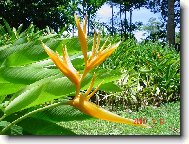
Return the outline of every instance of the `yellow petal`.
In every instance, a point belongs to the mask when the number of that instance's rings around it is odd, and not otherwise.
[[[79,74],[75,69],[71,63],[67,54],[67,53],[66,49],[62,50],[65,52],[63,52],[64,62],[58,54],[53,51],[43,43],[42,44],[42,45],[45,50],[51,59],[54,63],[64,75],[70,79],[76,86],[77,87],[78,87],[80,78]]]
[[[94,36],[93,41],[92,52],[90,57],[88,61],[89,61],[95,56],[97,52],[96,47],[96,31],[94,31]]]
[[[103,82],[104,80],[96,87],[96,88],[92,93],[85,97],[87,98],[84,99],[88,100],[96,93],[100,86]]]
[[[88,63],[87,67],[87,71],[92,70],[90,69],[94,68],[99,65],[108,57],[113,53],[115,49],[119,46],[120,42],[116,44],[115,44],[104,50],[99,52],[96,57],[95,57]]]
[[[78,35],[81,47],[82,52],[84,57],[85,65],[87,62],[87,52],[88,48],[87,39],[86,33],[85,35],[86,28],[84,30],[84,31],[83,31],[80,25],[80,21],[78,17],[75,15],[77,14],[74,15],[75,19],[76,25],[78,29]],[[86,27],[86,24],[84,24],[85,26]]]
[[[100,44],[100,33],[98,33],[97,43],[96,40],[96,31],[94,31],[94,36],[93,41],[92,52],[90,57],[88,61],[89,61],[95,57],[97,55]]]
[[[94,73],[92,80],[89,87],[85,93],[83,94],[86,98],[87,96],[91,91],[94,85],[94,82],[96,78],[96,74]]]
[[[64,49],[63,47],[63,54],[64,62],[67,66],[68,68],[71,72],[76,74],[76,76],[77,74],[79,79],[79,74],[75,68],[74,68],[68,55],[66,45]]]
[[[83,31],[85,35],[86,36],[87,36],[86,33],[86,29],[87,21],[87,17],[86,15],[83,21]]]
[[[108,40],[108,38],[107,38],[100,50],[100,52],[104,50],[105,47]],[[111,43],[109,46],[110,48]]]
[[[99,50],[100,42],[100,36],[101,38],[100,33],[98,33],[98,35],[96,47],[97,52]]]
[[[86,114],[96,118],[109,121],[114,122],[128,124],[136,126],[140,126],[146,128],[150,128],[150,127],[144,124],[135,124],[135,121],[131,119],[121,117],[121,116],[114,114],[104,109],[93,103],[86,100],[82,99],[79,97],[77,97],[77,98],[73,100],[68,102],[69,105],[73,106],[81,111]]]

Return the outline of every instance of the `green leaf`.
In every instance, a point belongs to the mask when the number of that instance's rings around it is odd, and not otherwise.
[[[142,73],[150,73],[152,70],[147,69],[143,68],[142,67],[139,71]]]
[[[34,87],[33,87],[24,91],[17,97],[12,101],[9,104],[6,108],[5,107],[4,113],[8,115],[21,110],[28,106],[31,103],[36,100],[39,96],[42,90],[42,86],[36,86]]]
[[[78,39],[79,38],[67,38],[63,40],[62,45],[64,47],[66,45],[69,55],[71,55],[81,51],[80,45]],[[62,53],[62,47],[60,47],[55,50],[58,51],[61,55]],[[53,48],[49,46],[51,49]]]
[[[56,76],[58,77],[53,77],[45,84],[43,84],[43,90],[38,98],[26,107],[27,108],[44,103],[45,102],[51,101],[55,99],[61,98],[62,97],[66,97],[72,95],[74,96],[75,94],[75,88],[73,84],[72,84],[68,78],[64,77],[60,77]],[[88,84],[89,84],[90,80],[93,77],[89,74],[84,80],[82,84],[84,86]]]
[[[14,43],[12,46],[14,46],[22,44],[29,42],[28,41],[27,37],[23,37],[25,38],[18,38]]]
[[[45,88],[44,89],[45,91],[54,95],[60,96],[58,95],[64,95],[69,94],[75,91],[75,87],[71,81],[66,77],[60,77],[62,78],[58,78],[54,80],[53,80],[47,84]]]
[[[30,118],[32,117],[22,120],[20,123],[17,124],[23,128],[23,134],[37,135],[77,135],[69,129],[67,128],[65,128],[54,123],[47,121],[35,118]]]
[[[20,33],[23,27],[23,23],[22,25],[21,23],[17,29],[17,34],[21,34]]]
[[[33,62],[41,60],[47,57],[49,57],[48,56],[44,50],[41,45],[41,43],[39,40],[35,40],[30,42],[25,42],[25,37],[17,40],[14,44],[9,47],[5,49],[0,51],[0,59],[3,63],[3,60],[6,60],[4,64],[4,65],[9,66],[17,66],[22,65],[29,64]],[[78,40],[75,38],[70,39],[54,38],[44,37],[38,38],[40,39],[49,47],[53,50],[55,51],[55,50],[59,52],[61,56],[62,50],[62,46],[67,46],[69,54],[73,54],[79,51],[80,51],[80,47],[78,44]],[[16,62],[15,60],[16,58]]]
[[[1,95],[0,98],[0,109],[1,109],[3,105],[2,101],[3,102],[6,96],[7,95]]]
[[[22,131],[23,131],[22,127],[21,127],[17,125],[13,125],[8,131],[6,131],[5,135],[22,135]],[[0,130],[1,130],[10,124],[10,122],[4,121],[0,121]]]
[[[27,86],[20,92],[16,93],[14,96],[15,99],[5,108],[5,113],[12,113],[24,109],[41,104],[45,103],[46,102],[54,100],[64,96],[74,95],[75,91],[75,87],[71,81],[67,78],[60,75],[56,75],[58,76],[54,76],[43,79]],[[104,80],[104,84],[120,78],[120,72],[116,71],[110,71],[105,70],[101,71],[97,71],[97,79],[95,83],[95,87],[97,84],[103,80]],[[92,78],[92,74],[88,74],[82,83],[82,90],[86,90],[88,87]],[[43,90],[38,93],[38,86],[39,88],[43,87]],[[36,88],[36,93],[34,88]],[[32,99],[32,95],[34,95],[33,97]],[[106,89],[108,89],[107,86]],[[29,99],[31,98],[32,100]],[[8,112],[7,111],[8,108]]]
[[[10,54],[6,56],[8,57],[5,57],[6,55],[3,57],[1,58],[6,58],[6,62],[5,65],[8,66],[17,66],[22,65],[29,64],[33,62],[41,60],[49,56],[44,52],[44,50],[41,45],[41,42],[38,40],[35,41],[30,42],[23,44],[14,46],[14,45],[9,48],[13,51],[8,50],[3,51],[3,53],[7,52],[8,51],[9,53]],[[53,49],[55,49],[62,46],[62,39],[51,39],[53,40],[48,40],[46,43]],[[16,49],[16,51],[14,51],[11,49]],[[16,62],[15,60],[16,58]]]
[[[118,80],[121,78],[122,74],[120,71],[116,70],[99,69],[93,71],[96,73],[96,78],[95,82],[97,83],[94,84],[95,88],[98,84],[99,83],[103,81],[103,84]]]
[[[52,101],[52,100],[60,98],[66,96],[66,97],[72,95],[74,96],[75,94],[75,87],[71,81],[66,77],[60,77],[56,76],[58,77],[53,77],[45,84],[43,84],[43,90],[40,95],[37,99],[27,106],[27,108],[44,103],[45,102]],[[90,75],[89,73],[83,81],[82,85],[83,87],[87,85],[90,81],[92,77],[91,73]]]
[[[22,87],[26,85],[22,84],[19,84],[9,83],[0,83],[0,96],[11,94],[12,94],[16,92],[22,88]]]
[[[85,120],[91,118],[93,118],[83,113],[71,106],[67,105],[63,105],[61,106],[60,106],[53,108],[48,109],[44,111],[38,113],[32,116],[32,117],[36,118],[41,119],[52,122],[60,122],[64,121]]]
[[[11,135],[23,135],[23,134],[22,131],[23,133],[23,128],[17,125],[13,125],[11,128]]]
[[[12,40],[16,39],[16,36],[13,31],[10,27],[8,23],[4,18],[3,21],[7,31],[9,34]]]
[[[64,96],[68,96],[75,93],[75,88],[73,84],[65,77],[59,77],[59,75],[55,76],[43,79],[25,87],[25,88],[18,92],[13,96],[14,100],[10,102],[10,103],[5,109],[5,113],[10,114],[21,110],[47,102]],[[91,75],[89,75],[85,80],[85,81],[83,84],[85,85],[89,83],[89,78],[91,78]]]
[[[35,42],[28,42],[26,43],[25,43],[17,45],[11,45],[5,49],[1,50],[0,51],[0,62],[3,62],[7,57],[16,52],[20,52],[18,51],[29,48],[34,46],[35,44]]]
[[[14,83],[26,84],[30,84],[41,79],[49,77],[57,74],[60,73],[59,70],[55,69],[39,68],[35,67],[31,67],[27,66],[28,67],[4,67],[0,68],[0,82],[4,82],[8,81]]]
[[[48,60],[44,60],[37,62],[33,63],[23,67],[24,66],[12,67],[1,67],[0,70],[0,83],[6,83],[8,82],[26,84],[30,84],[41,79],[52,76],[57,74],[61,74],[61,73],[54,64],[51,59],[46,59]],[[79,70],[79,69],[82,70],[83,68],[83,57],[81,56],[81,52],[80,54],[78,54],[71,56],[71,59],[74,66]]]
[[[10,122],[4,121],[0,121],[0,130],[1,130],[7,126],[9,123],[10,125]]]
[[[112,82],[107,82],[109,83],[102,84],[99,89],[107,92],[120,92],[123,90],[121,88]]]

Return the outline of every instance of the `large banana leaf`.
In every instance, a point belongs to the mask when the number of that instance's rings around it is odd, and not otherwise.
[[[23,133],[22,134],[23,128],[22,127],[17,125],[13,125],[5,134],[14,135],[22,135]],[[4,121],[0,121],[0,131],[5,127],[9,125],[10,123],[11,122]]]
[[[71,106],[67,105],[61,105],[63,106],[54,107],[56,108],[51,108],[41,112],[39,112],[32,116],[33,117],[56,123],[59,122],[66,121],[83,120],[91,118],[93,118],[83,113]]]
[[[21,89],[23,86],[24,88],[24,84],[19,84],[11,83],[7,82],[9,83],[0,83],[0,91],[1,89],[0,93],[0,97],[6,95],[14,93]]]
[[[65,128],[54,123],[47,121],[39,119],[33,118],[28,118],[24,120],[21,122],[17,124],[22,127],[24,131],[23,130],[23,134],[32,135],[77,135],[69,129],[67,128]]]
[[[5,108],[1,109],[8,118],[12,116],[17,118],[27,113],[27,111],[31,112],[32,110],[37,109],[47,104],[47,102],[59,101],[63,99],[67,99],[75,95],[75,87],[71,81],[60,72],[45,52],[41,45],[41,41],[51,48],[53,50],[61,54],[62,52],[62,48],[66,45],[72,63],[77,70],[82,74],[84,67],[84,61],[79,42],[77,38],[62,38],[58,35],[52,34],[45,36],[41,36],[42,30],[35,33],[32,24],[26,31],[20,34],[20,29],[10,34],[15,36],[11,43],[5,46],[0,46],[0,90],[1,102],[5,99],[9,101]],[[91,117],[70,106],[64,105],[42,111],[20,122],[17,127],[20,135],[20,125],[23,129],[22,134],[43,135],[74,135],[74,133],[68,129],[63,128],[56,124],[56,122],[89,119]],[[113,81],[119,79],[121,75],[120,71],[104,70],[98,68],[88,73],[82,82],[81,86],[81,90],[86,90],[89,86],[95,71],[97,78],[95,81],[94,88],[103,80],[103,83],[99,89],[107,92],[116,91],[120,91],[119,87],[113,83]],[[87,42],[91,50],[93,41],[91,39]],[[11,98],[5,96],[11,94]],[[5,123],[9,125],[9,122]]]
[[[58,76],[54,76],[47,78],[43,79],[27,86],[22,89],[24,90],[19,91],[13,96],[14,98],[5,109],[5,111],[4,111],[7,115],[24,109],[50,101],[65,96],[74,95],[75,91],[75,88],[73,84],[65,77],[60,77],[60,75],[56,75]],[[120,76],[118,72],[115,72],[113,76],[113,72],[107,71],[102,71],[104,72],[103,76],[101,73],[97,73],[98,80],[97,78],[95,86],[96,85],[102,81],[104,79],[104,83],[108,83],[116,79]],[[88,87],[91,80],[92,76],[91,74],[88,74],[84,80],[82,84],[83,88],[81,89],[85,90]],[[99,89],[103,90],[108,91],[110,90],[105,86]],[[115,87],[112,83],[112,88]]]
[[[36,41],[30,41],[26,43],[16,45],[12,45],[9,47],[0,51],[0,61],[5,63],[2,64],[8,66],[13,66],[29,64],[33,62],[41,60],[47,57],[47,56],[44,52],[43,48],[41,46],[41,42],[38,40],[34,40]],[[46,43],[53,49],[60,47],[61,47],[62,43],[62,39],[51,39],[53,40],[48,40]]]

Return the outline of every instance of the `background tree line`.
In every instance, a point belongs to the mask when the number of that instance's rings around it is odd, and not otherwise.
[[[133,23],[132,20],[132,13],[134,9],[139,9],[143,7],[150,9],[153,13],[161,12],[162,20],[161,18],[162,23],[157,23],[155,19],[149,20],[149,24],[142,27],[144,31],[145,30],[150,34],[145,40],[156,40],[161,39],[167,41],[171,45],[175,45],[175,28],[180,26],[180,0],[134,0],[136,1],[128,0],[57,0],[50,0],[52,1],[44,0],[1,0],[0,3],[0,22],[3,26],[3,20],[2,18],[6,19],[11,27],[19,27],[20,24],[23,24],[24,30],[32,23],[40,29],[44,29],[47,25],[53,29],[57,32],[62,31],[68,31],[74,33],[75,25],[73,17],[73,14],[77,11],[82,17],[87,14],[88,16],[88,34],[90,34],[89,28],[94,28],[95,24],[94,18],[95,18],[97,10],[105,3],[111,4],[112,12],[111,24],[104,23],[100,24],[101,27],[106,28],[108,32],[112,35],[119,34],[122,39],[127,39],[130,37],[134,37],[133,31],[141,28],[142,24],[141,22]],[[115,13],[115,8],[119,9],[119,13]],[[179,34],[176,34],[177,38],[180,37]],[[130,12],[128,16],[126,12]],[[124,15],[124,19],[122,18]]]

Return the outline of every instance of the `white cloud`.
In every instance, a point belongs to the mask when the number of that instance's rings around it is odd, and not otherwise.
[[[109,21],[109,20],[112,16],[112,10],[110,6],[111,5],[105,4],[97,11],[97,15],[98,19],[101,19],[99,20],[104,22]]]
[[[146,38],[146,36],[144,36],[144,34],[146,32],[142,31],[134,31],[133,34],[134,34],[136,39],[137,39],[138,42],[143,41],[141,40]]]

